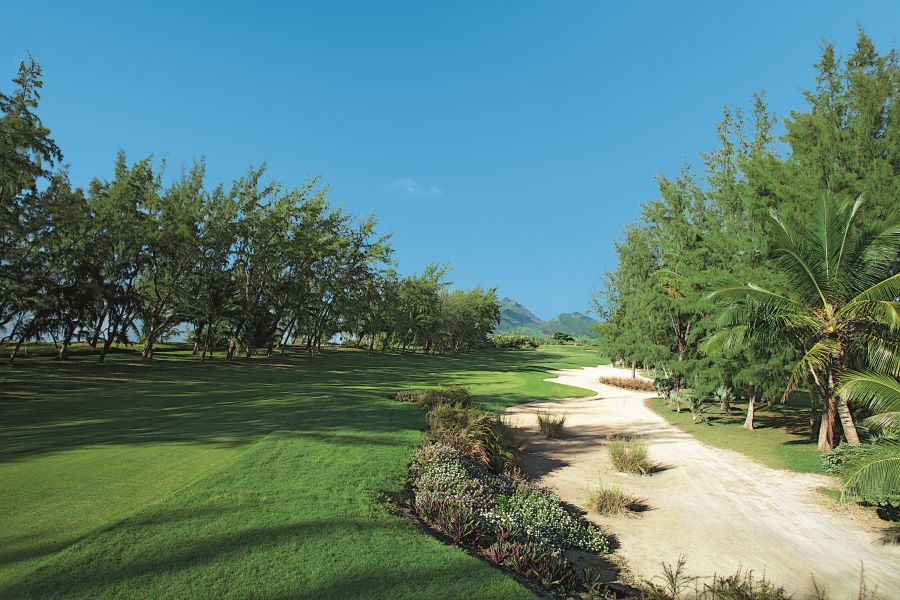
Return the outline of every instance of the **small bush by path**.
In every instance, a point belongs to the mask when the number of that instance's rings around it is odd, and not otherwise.
[[[648,456],[648,450],[646,444],[638,440],[628,438],[618,437],[610,440],[609,445],[609,455],[615,469],[621,472],[626,473],[642,475],[649,475],[653,470],[653,466]]]
[[[631,390],[652,392],[656,390],[653,382],[638,378],[611,376],[602,376],[598,378],[598,382],[602,384]]]
[[[562,438],[565,429],[566,415],[564,414],[556,416],[547,411],[542,411],[537,413],[537,419],[540,433],[549,439]]]
[[[642,502],[635,497],[625,493],[619,486],[613,485],[607,485],[602,483],[591,493],[588,502],[588,507],[600,514],[610,516],[620,515],[641,510],[645,508]]]

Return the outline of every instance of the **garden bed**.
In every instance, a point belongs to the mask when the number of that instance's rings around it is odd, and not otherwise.
[[[584,566],[610,552],[610,541],[596,525],[584,519],[576,509],[565,504],[551,492],[541,489],[527,481],[516,466],[515,451],[518,446],[509,429],[493,415],[471,407],[471,399],[466,389],[445,387],[428,390],[411,390],[391,395],[395,400],[416,403],[426,409],[427,432],[410,465],[407,492],[398,502],[400,512],[446,543],[452,544],[508,573],[545,598],[604,598],[629,595],[628,588],[610,582],[606,572]]]

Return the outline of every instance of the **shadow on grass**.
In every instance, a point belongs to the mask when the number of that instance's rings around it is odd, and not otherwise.
[[[277,429],[292,429],[352,444],[355,436],[337,435],[355,431],[378,434],[419,426],[421,418],[416,408],[385,400],[383,395],[399,387],[431,386],[440,383],[465,383],[466,377],[493,372],[544,372],[559,356],[543,352],[489,351],[466,355],[427,356],[410,354],[369,356],[355,351],[330,351],[312,360],[297,352],[268,358],[226,362],[220,359],[202,362],[186,353],[161,353],[152,361],[142,361],[133,354],[115,354],[103,365],[88,355],[58,362],[45,357],[22,360],[14,367],[0,367],[0,462],[91,445],[172,442],[241,445]],[[510,404],[527,399],[509,393],[492,396],[491,401]]]

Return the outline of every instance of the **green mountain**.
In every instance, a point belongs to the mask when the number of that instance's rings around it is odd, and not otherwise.
[[[528,308],[509,298],[503,298],[500,302],[501,322],[494,331],[499,334],[516,332],[527,335],[551,335],[558,330],[576,337],[597,337],[591,326],[597,321],[579,312],[563,313],[548,321],[543,321],[531,312]]]
[[[574,337],[597,337],[597,333],[593,327],[598,321],[588,316],[578,312],[570,312],[558,315],[546,323],[546,329],[547,333],[551,334],[557,331],[565,332]]]

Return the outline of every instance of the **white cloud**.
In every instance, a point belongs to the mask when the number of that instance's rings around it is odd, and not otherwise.
[[[391,185],[392,188],[400,190],[413,195],[441,195],[442,191],[437,185],[421,185],[413,179],[408,177],[404,177],[396,180]]]

